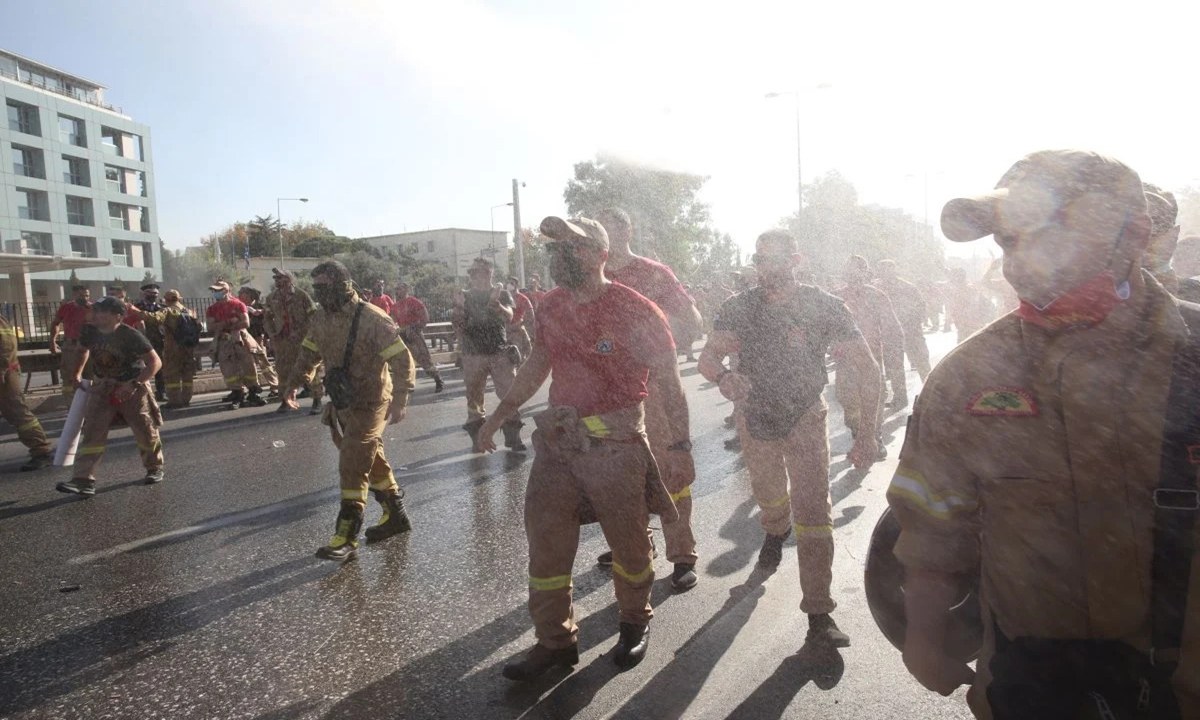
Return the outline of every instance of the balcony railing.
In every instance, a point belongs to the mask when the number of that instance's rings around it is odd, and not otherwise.
[[[78,93],[67,89],[20,78],[17,74],[0,69],[0,77],[4,77],[24,84],[67,97],[120,114],[124,114],[120,107],[107,104],[89,97],[85,94]]]

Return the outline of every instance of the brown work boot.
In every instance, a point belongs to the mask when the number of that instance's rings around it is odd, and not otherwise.
[[[629,623],[620,623],[619,639],[613,658],[614,663],[622,669],[628,669],[637,665],[643,659],[648,648],[648,626]]]
[[[319,558],[343,562],[355,558],[358,542],[358,535],[363,523],[363,509],[355,503],[344,503],[341,506],[336,522],[335,534],[328,544],[318,549],[315,556]]]
[[[520,431],[524,424],[518,419],[510,419],[503,424],[501,428],[504,436],[505,447],[514,452],[525,452],[527,449],[520,436]]]
[[[552,649],[538,643],[526,655],[522,660],[506,664],[502,672],[505,677],[513,681],[527,682],[536,679],[555,667],[571,667],[577,664],[579,660],[577,643],[561,649]]]
[[[810,644],[826,648],[844,648],[851,645],[849,636],[840,630],[829,614],[813,614],[808,616],[809,626],[805,641],[806,646]]]
[[[410,532],[412,526],[403,504],[403,492],[391,493],[385,493],[381,491],[372,491],[376,499],[383,508],[383,514],[379,523],[367,529],[364,533],[367,543],[375,543],[406,532]]]
[[[20,466],[19,471],[24,472],[35,471],[49,466],[53,464],[53,456],[47,454],[43,455],[32,455],[25,463]]]

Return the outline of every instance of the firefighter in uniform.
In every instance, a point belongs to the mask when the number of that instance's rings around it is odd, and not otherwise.
[[[260,378],[255,354],[266,355],[248,332],[249,318],[247,307],[241,300],[230,296],[231,289],[229,283],[219,279],[211,288],[215,302],[206,310],[207,326],[216,344],[216,354],[222,375],[231,394],[230,401],[233,409],[243,406],[261,407],[267,403],[260,395],[262,385],[268,378]]]
[[[163,294],[164,306],[156,315],[163,329],[164,339],[162,378],[164,379],[168,408],[180,408],[189,406],[193,393],[193,377],[199,368],[199,360],[195,354],[195,346],[183,346],[177,338],[183,316],[192,316],[191,311],[181,301],[181,295],[178,290],[170,289]]]
[[[650,511],[673,520],[674,509],[646,440],[642,402],[650,384],[663,399],[673,439],[667,450],[682,458],[669,464],[671,471],[689,476],[680,481],[686,485],[694,474],[690,453],[687,404],[680,383],[673,340],[661,310],[636,292],[603,277],[609,241],[601,223],[585,218],[568,221],[552,216],[541,221],[541,233],[552,240],[548,245],[552,277],[559,286],[540,302],[533,351],[497,410],[478,431],[478,450],[494,451],[493,437],[505,418],[532,397],[552,372],[549,408],[536,416],[535,457],[526,491],[525,523],[529,546],[529,606],[538,642],[523,659],[506,665],[504,675],[512,680],[529,681],[557,666],[568,667],[578,663],[578,641],[572,601],[572,570],[582,522],[598,521],[614,554],[613,581],[620,613],[620,634],[613,662],[625,670],[641,661],[647,651],[653,577],[652,550],[646,529]]]
[[[276,368],[281,382],[285,381],[295,364],[302,341],[306,337],[311,317],[316,308],[314,302],[305,291],[294,287],[294,278],[289,271],[272,268],[275,290],[267,296],[265,302],[264,325],[274,351]],[[312,384],[308,386],[312,399],[310,414],[320,413],[324,391],[319,380],[320,369],[314,373]],[[281,404],[280,411],[285,411],[288,406]]]
[[[70,401],[75,389],[71,382],[71,375],[77,363],[81,351],[79,336],[83,326],[90,316],[90,291],[86,285],[72,285],[73,298],[61,304],[52,323],[49,331],[50,339],[49,347],[51,354],[58,354],[60,350],[57,340],[58,328],[63,328],[64,340],[61,348],[60,369],[63,395]]]
[[[324,361],[326,368],[325,388],[331,397],[324,410],[323,422],[330,426],[334,444],[338,447],[341,502],[332,540],[316,552],[320,558],[342,561],[355,557],[369,489],[384,511],[379,523],[365,531],[367,542],[377,542],[412,529],[403,504],[403,496],[384,453],[382,433],[387,425],[403,421],[415,380],[413,360],[393,321],[378,308],[362,300],[354,291],[348,269],[338,261],[325,261],[312,270],[314,292],[320,307],[313,316],[294,366],[289,371],[284,401],[289,407],[296,408],[296,389],[311,380],[318,364]]]
[[[141,285],[142,299],[129,306],[130,313],[140,316],[141,322],[134,328],[141,330],[150,342],[156,353],[162,358],[164,354],[165,339],[160,313],[163,307],[159,302],[160,285],[152,282]],[[162,402],[166,401],[164,376],[160,372],[154,379],[155,397],[157,401]]]
[[[109,429],[118,417],[124,420],[132,431],[146,472],[143,479],[147,485],[163,481],[163,456],[159,430],[163,421],[149,383],[161,368],[161,361],[148,340],[142,333],[123,323],[128,311],[123,301],[107,296],[93,304],[92,323],[85,328],[81,342],[84,349],[78,366],[73,370],[72,379],[77,388],[82,381],[82,365],[90,360],[94,378],[88,392],[73,479],[56,484],[57,491],[89,497],[95,495],[95,471],[105,451]]]
[[[435,382],[435,393],[441,393],[444,389],[444,382],[430,353],[428,344],[422,331],[429,322],[429,313],[424,303],[418,298],[410,294],[410,286],[404,282],[400,282],[396,289],[397,296],[391,310],[391,317],[397,323],[401,335],[413,356],[416,363],[425,371],[426,375],[433,378]]]
[[[653,302],[666,316],[674,337],[677,329],[687,338],[700,334],[702,321],[694,302],[668,266],[633,253],[630,246],[633,236],[633,225],[627,213],[619,208],[601,210],[598,219],[610,239],[610,254],[605,266],[605,276],[634,290]],[[673,480],[688,477],[687,473],[663,472],[678,513],[679,521],[663,524],[667,558],[673,565],[672,584],[676,590],[685,590],[695,586],[698,581],[694,568],[698,558],[695,537],[691,526],[692,504],[692,485],[674,486],[669,483]],[[644,402],[647,436],[653,453],[661,465],[670,462],[677,455],[666,451],[672,440],[669,424],[658,397],[652,391]],[[613,554],[609,551],[599,555],[598,564],[611,565]]]
[[[0,313],[0,370],[4,373],[3,382],[0,386],[0,415],[16,429],[18,438],[30,451],[30,458],[20,467],[20,471],[34,471],[52,464],[51,446],[39,421],[25,404],[21,390],[17,335],[15,329],[4,316]]]
[[[1003,252],[1004,275],[1020,296],[1020,307],[964,342],[933,369],[915,405],[888,498],[902,529],[894,551],[904,567],[907,628],[903,652],[906,667],[923,686],[946,695],[962,684],[972,684],[967,701],[977,717],[1024,720],[1094,718],[1197,718],[1200,706],[1200,553],[1192,554],[1188,599],[1169,608],[1185,621],[1180,646],[1153,646],[1165,597],[1151,594],[1153,567],[1169,558],[1156,553],[1155,527],[1165,511],[1195,522],[1196,492],[1159,496],[1160,469],[1181,461],[1194,487],[1196,449],[1163,445],[1176,350],[1200,331],[1200,307],[1176,300],[1138,264],[1151,230],[1141,182],[1135,171],[1113,159],[1083,151],[1041,151],[1019,160],[987,195],[950,201],[942,212],[942,232],[953,241],[972,241],[992,234]],[[979,574],[983,645],[975,672],[943,651],[949,607],[958,601],[957,577]],[[1186,558],[1176,581],[1188,582]],[[1197,423],[1195,405],[1180,409]],[[1195,386],[1200,377],[1189,377],[1178,386]]]
[[[906,392],[903,363],[903,332],[886,294],[868,284],[872,275],[869,263],[863,256],[853,255],[848,258],[843,270],[845,285],[833,293],[844,301],[880,368],[884,368],[885,358],[891,359],[886,365],[896,392],[902,395]],[[863,416],[875,418],[874,431],[879,449],[878,459],[884,459],[887,455],[882,436],[883,402],[886,392],[886,382],[882,373],[866,377],[857,376],[854,362],[842,362],[836,355],[835,396],[843,408],[845,424],[854,435],[863,424]],[[858,405],[862,398],[859,387],[862,382],[878,382],[880,387],[878,408],[865,411]]]
[[[845,647],[850,639],[838,629],[830,614],[837,606],[830,592],[834,546],[829,489],[829,449],[826,424],[827,407],[821,393],[828,380],[824,361],[830,350],[860,378],[879,377],[879,368],[843,301],[813,286],[797,283],[793,273],[800,260],[795,239],[783,229],[760,234],[753,257],[759,284],[726,300],[714,320],[714,330],[701,354],[698,371],[738,406],[737,423],[754,496],[761,510],[760,520],[766,533],[758,561],[761,567],[775,569],[781,561],[783,541],[795,530],[802,597],[799,609],[808,616],[809,628],[806,642],[821,647]],[[875,431],[880,388],[877,381],[856,383],[861,411],[849,460],[856,468],[870,467],[878,455]],[[738,370],[725,369],[723,359],[736,350]]]
[[[924,336],[923,324],[928,314],[924,298],[917,286],[898,276],[896,260],[887,259],[876,262],[877,285],[889,298],[902,329],[904,339],[903,352],[923,382],[931,370],[928,347]],[[893,381],[893,399],[889,406],[895,409],[902,409],[908,405],[908,400],[906,384],[898,385]],[[903,362],[902,356],[898,361]]]

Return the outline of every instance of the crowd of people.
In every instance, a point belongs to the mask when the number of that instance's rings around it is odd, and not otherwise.
[[[1200,597],[1200,559],[1196,557],[1200,424],[1200,304],[1200,245],[1179,235],[1175,198],[1114,159],[1082,151],[1046,151],[1020,159],[990,193],[952,200],[942,212],[943,233],[957,243],[993,236],[1004,256],[975,282],[955,268],[944,285],[906,281],[894,260],[848,256],[839,277],[820,282],[806,273],[795,237],[774,229],[757,237],[751,267],[730,277],[731,287],[686,288],[666,265],[632,252],[635,226],[625,211],[606,208],[594,218],[546,217],[541,224],[554,290],[497,281],[492,263],[478,258],[452,304],[467,401],[464,428],[475,451],[494,452],[498,430],[509,452],[528,452],[521,430],[534,424],[524,518],[529,546],[528,602],[537,644],[502,671],[510,680],[528,681],[580,659],[571,583],[581,524],[598,523],[610,548],[597,561],[611,567],[620,620],[614,663],[633,668],[648,652],[655,550],[649,516],[660,517],[675,591],[697,586],[698,543],[692,528],[693,447],[678,358],[704,337],[697,370],[735,406],[732,416],[764,535],[757,564],[774,570],[788,536],[795,534],[807,645],[833,652],[851,642],[832,617],[834,537],[828,481],[830,453],[825,391],[832,362],[837,400],[854,441],[847,460],[861,470],[886,457],[880,423],[910,405],[905,360],[922,380],[887,497],[901,528],[894,554],[905,570],[904,663],[920,684],[944,695],[967,683],[972,712],[991,718],[1183,718],[1200,716]],[[419,363],[444,388],[422,333],[429,314],[403,283],[392,298],[380,283],[360,296],[344,264],[326,260],[312,271],[315,302],[282,270],[265,301],[218,280],[206,318],[232,407],[263,405],[272,386],[278,388],[281,412],[295,411],[307,391],[338,449],[341,497],[332,538],[316,555],[336,562],[354,558],[361,537],[376,543],[412,528],[383,446],[383,428],[406,418]],[[176,293],[149,282],[137,304],[112,295],[93,303],[82,286],[59,312],[67,393],[86,386],[88,394],[75,476],[57,489],[91,496],[109,428],[118,416],[131,425],[150,484],[163,480],[160,400],[186,407],[195,368],[195,321]],[[946,650],[952,612],[965,576],[978,579],[983,640],[975,670]],[[0,409],[30,449],[29,470],[47,465],[50,446],[36,419],[11,401],[16,387],[11,360]],[[960,346],[933,368],[923,333],[954,326]],[[549,408],[531,415],[522,408],[549,379]],[[368,494],[381,506],[380,522],[362,531]],[[0,318],[0,348],[13,357],[16,337]],[[487,380],[500,401],[488,412]]]

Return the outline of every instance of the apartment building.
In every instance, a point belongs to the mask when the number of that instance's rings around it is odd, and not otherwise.
[[[445,228],[359,238],[375,247],[405,249],[418,261],[439,263],[443,265],[455,276],[465,278],[472,261],[478,257],[484,257],[493,261],[496,266],[496,279],[501,280],[509,275],[509,233],[501,231],[489,231],[458,228]]]
[[[70,295],[67,282],[72,270],[98,294],[115,282],[129,286],[137,284],[148,271],[161,279],[162,267],[158,238],[149,126],[138,123],[105,101],[103,85],[0,49],[0,99],[7,115],[0,125],[0,274],[0,300],[13,304],[55,301]]]

